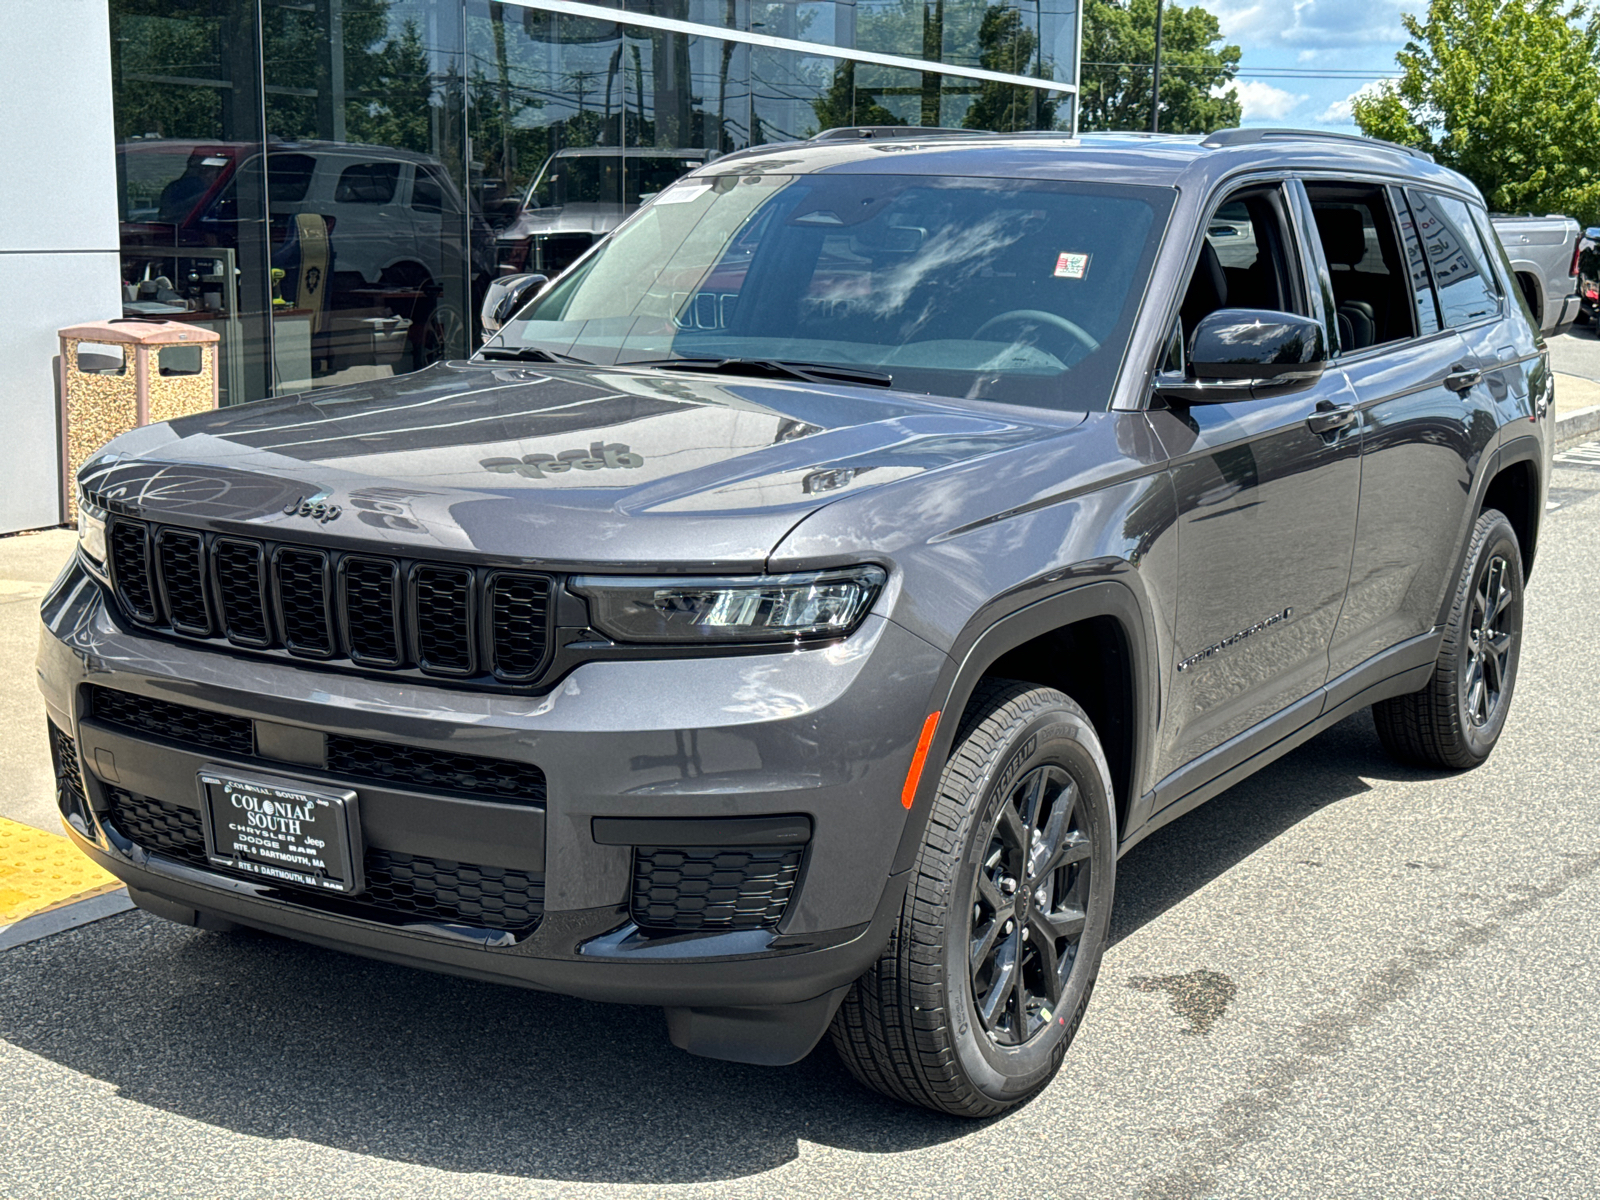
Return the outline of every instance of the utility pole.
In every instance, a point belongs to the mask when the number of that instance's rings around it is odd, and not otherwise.
[[[1159,133],[1160,86],[1161,60],[1163,34],[1164,0],[1157,0],[1156,11],[1155,46],[1150,132]]]

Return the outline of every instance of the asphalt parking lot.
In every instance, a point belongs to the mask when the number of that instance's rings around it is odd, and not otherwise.
[[[1120,864],[1113,944],[1080,1036],[1056,1082],[1030,1106],[996,1121],[971,1125],[896,1106],[856,1087],[825,1047],[794,1068],[768,1070],[693,1059],[669,1047],[659,1011],[600,1005],[409,971],[260,935],[201,933],[131,912],[0,953],[0,1197],[333,1197],[714,1196],[1278,1197],[1587,1196],[1600,1176],[1600,711],[1594,700],[1600,621],[1600,469],[1574,463],[1560,470],[1527,607],[1525,652],[1511,724],[1491,762],[1466,776],[1434,775],[1391,765],[1363,713],[1146,841]]]

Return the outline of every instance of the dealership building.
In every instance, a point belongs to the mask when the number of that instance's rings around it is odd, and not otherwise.
[[[12,117],[0,139],[0,282],[13,312],[0,336],[0,386],[7,436],[0,444],[0,534],[61,521],[57,328],[128,316],[184,322],[219,335],[218,388],[223,405],[393,375],[471,351],[476,307],[491,278],[524,269],[553,275],[672,179],[723,154],[857,124],[1075,131],[1080,0],[129,0],[57,0],[11,7],[0,46],[0,104]]]

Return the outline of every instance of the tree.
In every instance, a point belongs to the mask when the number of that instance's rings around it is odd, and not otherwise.
[[[1058,103],[1056,94],[1021,85],[984,81],[963,122],[966,128],[1006,131],[1053,128]],[[980,63],[986,69],[1014,74],[1026,74],[1030,67],[1039,42],[1037,35],[1026,27],[1018,10],[1008,6],[997,5],[987,9],[979,31]]]
[[[1364,133],[1421,149],[1470,178],[1497,211],[1567,212],[1586,225],[1600,219],[1600,18],[1585,3],[1567,4],[1559,0],[1431,0],[1425,22],[1410,15],[1402,17],[1410,40],[1396,56],[1402,78],[1354,101],[1354,118]]]
[[[1080,128],[1087,130],[1149,130],[1157,0],[1088,0],[1084,30],[1080,87]],[[1221,38],[1218,18],[1197,4],[1186,8],[1170,2],[1164,10],[1159,130],[1174,133],[1206,132],[1238,124],[1242,112],[1236,89],[1229,87],[1220,97],[1212,91],[1234,81],[1242,52],[1235,44],[1212,48]]]

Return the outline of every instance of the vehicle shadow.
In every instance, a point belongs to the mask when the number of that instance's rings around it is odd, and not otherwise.
[[[856,1085],[826,1045],[797,1066],[773,1070],[694,1058],[669,1046],[660,1010],[593,1003],[411,970],[255,933],[205,934],[132,912],[0,955],[0,1040],[114,1087],[124,1099],[256,1138],[289,1139],[437,1169],[578,1182],[670,1184],[733,1179],[772,1169],[796,1157],[800,1140],[860,1152],[903,1152],[948,1142],[982,1128],[883,1100]],[[1395,777],[1363,713],[1149,839],[1123,861],[1113,936],[1124,938],[1311,813],[1367,789],[1363,777]]]

